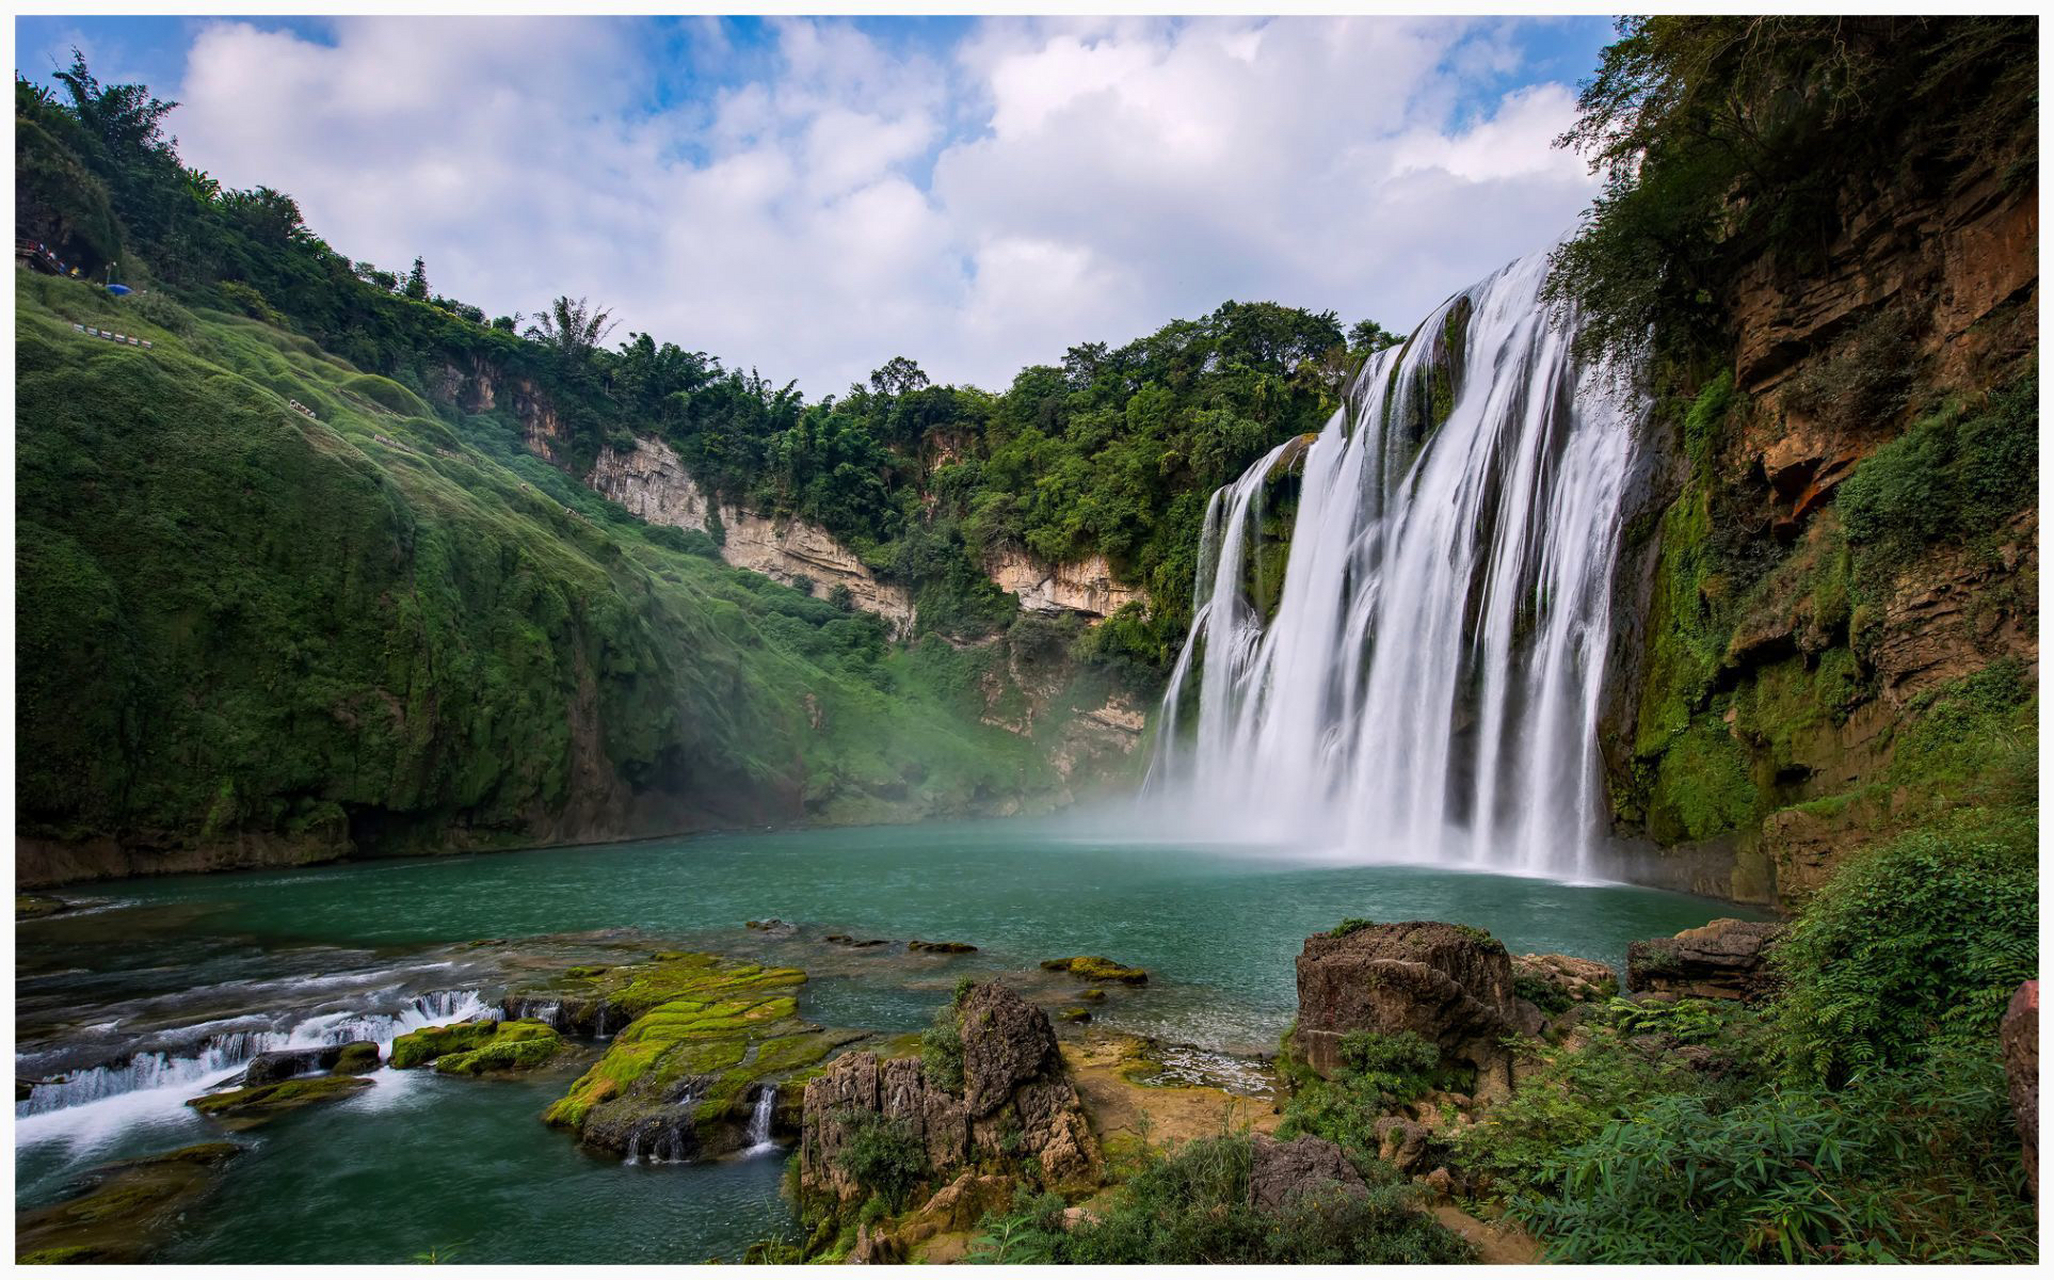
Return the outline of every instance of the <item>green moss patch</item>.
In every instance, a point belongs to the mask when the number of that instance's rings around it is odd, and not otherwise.
[[[1065,972],[1091,983],[1111,982],[1132,985],[1144,985],[1148,980],[1147,971],[1100,956],[1075,956],[1042,961],[1040,967],[1051,972]]]

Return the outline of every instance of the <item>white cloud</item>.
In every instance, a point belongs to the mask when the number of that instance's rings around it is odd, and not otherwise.
[[[1544,83],[1477,103],[1484,86],[1518,76],[1519,33],[1503,25],[1437,19],[983,22],[948,52],[895,48],[845,23],[780,20],[763,76],[707,95],[669,77],[717,73],[739,57],[725,31],[697,24],[667,48],[637,24],[611,20],[336,19],[330,45],[236,21],[206,25],[192,45],[175,125],[188,161],[235,185],[271,184],[298,197],[310,223],[342,250],[396,269],[423,254],[436,288],[498,312],[537,309],[558,292],[592,296],[641,329],[827,394],[898,353],[918,358],[937,379],[1003,386],[1023,363],[1053,361],[1073,342],[1125,340],[1232,298],[1265,298],[1408,326],[1442,297],[1567,228],[1591,193],[1583,165],[1547,146],[1574,114],[1568,90]]]

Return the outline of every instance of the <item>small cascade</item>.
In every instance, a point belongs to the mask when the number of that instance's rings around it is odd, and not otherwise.
[[[574,1020],[569,1017],[561,1001],[536,999],[531,997],[509,997],[501,1003],[505,1019],[540,1021],[562,1034],[574,1034],[577,1030]]]
[[[129,1094],[159,1090],[177,1090],[186,1096],[214,1086],[240,1072],[258,1053],[374,1040],[387,1055],[396,1037],[429,1026],[499,1017],[499,1010],[486,1004],[477,990],[434,992],[416,997],[396,1012],[319,1014],[301,1018],[282,1029],[228,1032],[207,1037],[193,1053],[141,1052],[122,1062],[100,1065],[34,1084],[28,1097],[16,1103],[16,1118],[56,1112]]]
[[[765,1084],[757,1086],[754,1105],[745,1136],[748,1144],[743,1154],[748,1157],[777,1150],[778,1146],[771,1137],[771,1128],[778,1092],[775,1084]]]
[[[1466,864],[1567,877],[1588,876],[1601,817],[1596,742],[1621,500],[1643,399],[1614,368],[1585,365],[1573,353],[1574,317],[1560,318],[1542,298],[1547,254],[1519,261],[1447,302],[1404,344],[1370,357],[1340,410],[1315,439],[1286,441],[1213,497],[1206,516],[1189,636],[1173,672],[1147,791],[1158,812],[1196,837],[1338,849],[1353,858]],[[1267,500],[1296,486],[1281,594],[1261,579]],[[1179,723],[1196,703],[1196,725]]]
[[[693,1121],[698,1098],[696,1088],[688,1086],[674,1102],[657,1111],[636,1118],[628,1127],[622,1142],[624,1152],[623,1163],[627,1165],[681,1164],[689,1162],[698,1151],[698,1135]]]

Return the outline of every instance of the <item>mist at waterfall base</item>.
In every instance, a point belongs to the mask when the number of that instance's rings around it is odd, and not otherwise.
[[[1402,345],[1371,355],[1323,432],[1281,444],[1212,498],[1207,515],[1190,632],[1165,696],[1142,814],[1151,829],[1194,841],[1240,843],[1367,861],[1412,862],[1589,881],[1603,874],[1597,736],[1621,498],[1644,405],[1619,368],[1582,364],[1572,350],[1575,323],[1542,300],[1547,255],[1523,259],[1448,301]],[[1261,550],[1272,490],[1294,482],[1298,490],[1280,596],[1267,622],[1252,596],[1274,591]]]

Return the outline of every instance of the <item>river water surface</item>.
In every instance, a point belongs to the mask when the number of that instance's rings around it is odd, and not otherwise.
[[[17,1209],[59,1200],[89,1167],[222,1136],[182,1103],[234,1074],[255,1047],[356,1037],[379,1039],[493,1006],[511,978],[659,944],[798,965],[810,973],[800,1013],[820,1023],[896,1032],[921,1027],[961,976],[1009,975],[1031,987],[1039,959],[1098,953],[1150,970],[1147,988],[1111,991],[1097,1022],[1230,1056],[1269,1052],[1294,1015],[1294,960],[1306,936],[1346,918],[1443,920],[1488,928],[1514,952],[1559,951],[1621,965],[1627,943],[1739,913],[1722,903],[1640,888],[1290,856],[1277,850],[1203,849],[1108,837],[1074,819],[738,834],[616,845],[134,881],[79,890],[92,906],[17,926],[17,1078],[50,1081],[16,1104]],[[575,1069],[512,1081],[444,1079],[421,1071],[380,1071],[373,1088],[232,1137],[249,1148],[157,1254],[165,1262],[402,1263],[431,1251],[454,1262],[704,1262],[789,1230],[777,1190],[783,1153],[691,1165],[628,1165],[587,1154],[536,1118],[567,1085]],[[975,943],[974,955],[908,956],[902,943],[912,938]],[[895,942],[856,952],[821,941],[831,932]],[[775,918],[799,927],[767,933],[743,924]]]

